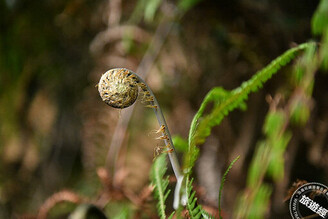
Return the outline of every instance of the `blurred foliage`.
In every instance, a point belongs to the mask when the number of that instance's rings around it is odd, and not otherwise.
[[[91,11],[86,10],[91,6],[95,6],[97,2],[91,1],[89,6],[77,2],[55,1],[35,1],[31,2],[21,1],[1,1],[0,12],[1,16],[0,23],[1,28],[0,43],[0,147],[1,156],[0,163],[1,192],[0,207],[4,215],[13,211],[25,211],[39,207],[40,202],[33,201],[27,206],[26,201],[37,197],[41,191],[47,194],[70,180],[76,181],[76,175],[72,174],[72,170],[80,167],[80,161],[76,158],[81,144],[78,133],[79,121],[76,114],[82,90],[87,84],[87,78],[85,77],[90,69],[91,63],[88,55],[85,51],[92,36],[84,33],[88,30],[90,34],[93,30],[88,28]],[[40,175],[50,171],[53,175],[46,181],[40,181]]]
[[[188,150],[188,144],[187,140],[181,137],[182,136],[175,135],[177,136],[174,136],[172,140],[176,150],[181,153],[186,153]]]
[[[327,24],[328,16],[328,5],[327,1],[321,0],[319,5],[313,16],[312,21],[312,33],[318,35],[324,34],[326,31],[328,27],[328,22]]]
[[[247,188],[241,198],[235,213],[235,218],[263,218],[267,217],[267,206],[269,202],[272,188],[264,182],[265,177],[277,182],[283,180],[285,167],[284,158],[287,146],[292,137],[292,133],[288,130],[289,122],[293,122],[295,125],[304,126],[309,118],[310,106],[310,102],[312,94],[314,81],[314,75],[318,66],[318,62],[315,58],[316,45],[311,44],[306,49],[305,53],[298,61],[294,69],[293,79],[295,88],[294,92],[289,96],[284,97],[278,96],[274,99],[269,100],[270,108],[264,124],[263,131],[266,137],[265,141],[260,141],[258,145],[248,173]],[[286,99],[289,98],[289,100],[284,107],[279,106],[281,99]]]
[[[328,18],[328,2],[326,1],[321,0],[319,5],[312,19],[312,33],[316,35],[322,35],[322,39],[321,42],[322,44],[320,50],[320,56],[324,70],[328,69]]]

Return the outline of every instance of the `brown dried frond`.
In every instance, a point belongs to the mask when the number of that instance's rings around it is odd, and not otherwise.
[[[298,179],[294,182],[293,182],[292,186],[289,189],[285,198],[284,197],[284,202],[290,199],[296,190],[303,185],[309,182],[305,181],[307,180],[302,180]]]
[[[97,169],[97,174],[101,182],[105,188],[111,188],[112,186],[112,181],[109,176],[108,171],[103,167],[101,167]]]
[[[154,189],[154,185],[149,185],[145,187],[144,187],[140,193],[139,196],[139,200],[140,198],[141,202],[145,202],[151,195]]]
[[[83,201],[83,197],[82,199],[80,196],[73,192],[68,190],[64,190],[54,194],[47,199],[40,208],[39,211],[37,218],[40,219],[46,219],[49,211],[57,204],[60,202],[64,202],[65,201],[73,203],[79,203]]]
[[[117,26],[109,28],[104,31],[100,32],[93,40],[91,43],[90,48],[92,54],[97,55],[101,54],[106,45],[123,39],[125,34],[127,33],[131,33],[131,36],[135,42],[146,42],[151,38],[150,34],[141,28],[137,26],[133,25],[119,25],[121,26]]]

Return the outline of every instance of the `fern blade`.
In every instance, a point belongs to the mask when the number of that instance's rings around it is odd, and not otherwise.
[[[265,82],[271,78],[273,74],[274,74],[293,59],[301,51],[314,45],[316,43],[309,42],[290,49],[274,60],[247,81],[242,83],[241,86],[235,89],[230,92],[218,87],[211,90],[206,96],[200,108],[193,119],[189,133],[188,146],[188,152],[186,156],[185,163],[187,170],[190,170],[193,166],[198,156],[198,152],[196,146],[204,143],[206,139],[210,134],[213,127],[219,125],[224,117],[228,115],[233,110],[237,108],[242,108],[243,103],[251,92],[255,92],[262,87]],[[203,115],[207,105],[212,102],[213,102],[215,106],[209,114]]]
[[[165,202],[168,195],[170,191],[165,192],[168,184],[168,178],[163,178],[167,168],[166,167],[166,159],[165,154],[163,154],[156,158],[156,159],[152,167],[150,177],[152,182],[154,186],[154,195],[158,202],[156,206],[158,211],[158,213],[161,219],[166,219],[167,217],[165,211],[166,205],[165,207]]]

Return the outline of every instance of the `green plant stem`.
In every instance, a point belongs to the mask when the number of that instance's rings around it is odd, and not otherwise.
[[[166,136],[168,136],[168,139],[164,139],[165,146],[166,145],[171,145],[172,149],[172,150],[168,152],[169,159],[172,166],[172,168],[176,177],[177,181],[174,193],[174,201],[173,206],[176,210],[179,207],[180,203],[180,194],[182,183],[184,177],[181,173],[181,170],[179,162],[177,157],[176,152],[174,145],[172,141],[172,138],[163,114],[159,104],[155,96],[147,84],[138,75],[131,71],[129,72],[133,73],[138,79],[139,83],[143,83],[147,88],[147,90],[153,98],[152,105],[155,105],[154,111],[159,124],[161,127],[162,125],[165,127],[164,131]],[[182,200],[182,204],[184,204],[185,200]]]

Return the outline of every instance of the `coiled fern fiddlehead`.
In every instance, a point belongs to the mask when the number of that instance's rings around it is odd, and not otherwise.
[[[123,68],[116,68],[109,70],[103,74],[99,82],[98,86],[98,90],[101,97],[104,102],[113,107],[122,109],[131,106],[137,99],[139,92],[142,96],[142,101],[145,102],[147,107],[153,108],[160,126],[159,131],[163,135],[158,138],[164,141],[166,150],[165,152],[167,152],[175,175],[177,179],[177,182],[174,195],[174,208],[177,209],[179,205],[180,201],[180,192],[183,179],[183,175],[181,174],[180,167],[170,133],[164,117],[160,107],[156,98],[151,90],[145,82],[135,73],[130,70]],[[185,204],[185,196],[182,199],[182,204]]]

